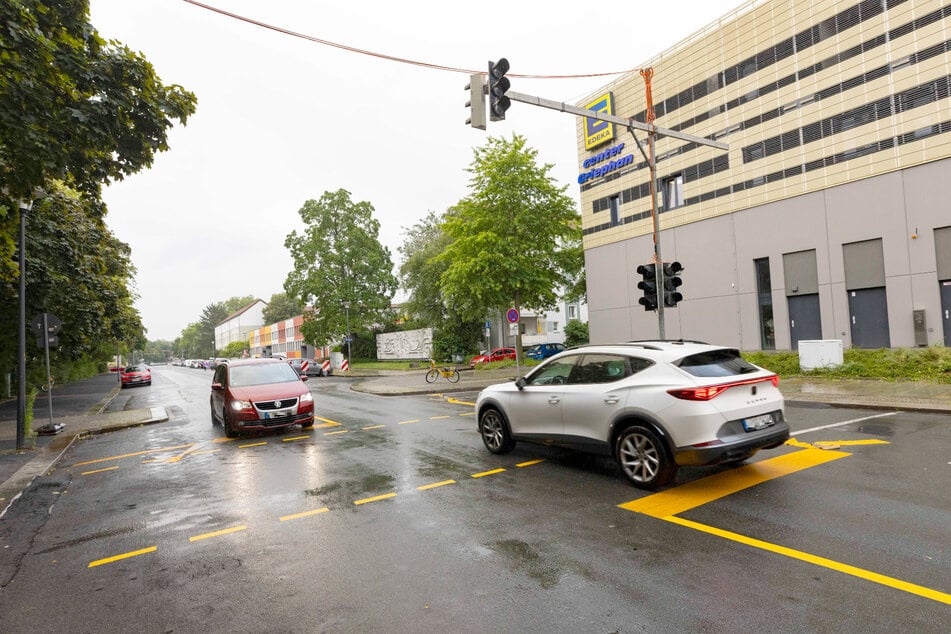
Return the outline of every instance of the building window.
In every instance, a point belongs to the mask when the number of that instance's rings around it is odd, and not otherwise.
[[[761,337],[761,350],[775,350],[775,340],[770,270],[768,257],[754,260],[757,290]]]
[[[566,311],[568,320],[578,319],[578,306],[575,304],[569,304]]]
[[[610,224],[612,227],[619,225],[619,196],[613,196],[609,198],[610,212]]]
[[[671,176],[664,181],[665,209],[670,210],[684,205],[684,178],[682,173]]]

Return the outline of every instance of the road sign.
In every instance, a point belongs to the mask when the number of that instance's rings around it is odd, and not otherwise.
[[[55,315],[51,313],[43,313],[34,317],[31,326],[38,335],[42,336],[44,329],[44,317],[45,319],[46,328],[49,335],[55,335],[60,331],[62,324],[61,320]]]
[[[510,308],[507,312],[506,317],[508,322],[512,324],[519,322],[520,315],[518,310],[514,308]]]

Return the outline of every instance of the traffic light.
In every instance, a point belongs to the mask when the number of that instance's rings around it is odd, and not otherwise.
[[[505,94],[510,87],[510,81],[505,75],[510,68],[509,63],[504,57],[498,60],[500,61],[494,63],[490,61],[488,65],[488,88],[490,105],[489,112],[491,121],[500,121],[505,119],[505,111],[511,106],[511,101]]]
[[[657,301],[657,295],[656,264],[651,263],[643,265],[639,265],[635,271],[642,276],[642,281],[638,282],[637,287],[643,291],[643,297],[639,298],[639,303],[644,306],[645,311],[652,311],[657,310],[658,306]]]
[[[683,271],[683,267],[680,262],[676,261],[663,264],[664,280],[663,279],[664,288],[664,303],[665,307],[676,307],[677,303],[683,299],[682,294],[676,289],[682,285],[682,280],[680,276],[681,271]]]
[[[466,121],[471,127],[483,130],[486,130],[486,119],[484,89],[484,82],[481,74],[473,74],[465,88],[469,93],[469,99],[466,104],[466,107],[470,108],[470,116]]]

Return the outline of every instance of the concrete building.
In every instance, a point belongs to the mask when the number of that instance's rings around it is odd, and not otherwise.
[[[247,341],[249,332],[264,325],[263,310],[268,304],[262,300],[258,299],[230,315],[215,328],[215,350],[219,351],[234,341]]]
[[[697,339],[754,349],[796,349],[799,340],[838,339],[847,347],[907,347],[951,343],[951,125],[951,8],[936,0],[753,0],[642,65],[653,68],[652,92],[657,126],[728,143],[728,151],[659,136],[655,145],[657,205],[662,260],[683,263],[683,301],[666,311],[666,337]],[[654,254],[649,170],[629,131],[590,119],[578,119],[578,143],[590,334],[593,342],[657,337],[657,315],[640,307],[636,266],[650,262]],[[635,71],[596,92],[579,105],[645,121],[645,80]]]

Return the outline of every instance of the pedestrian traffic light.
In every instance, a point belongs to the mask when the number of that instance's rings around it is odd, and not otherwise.
[[[643,297],[639,298],[639,303],[644,306],[645,311],[652,311],[657,310],[658,306],[657,299],[657,286],[656,275],[657,271],[655,262],[643,265],[639,265],[635,271],[642,276],[642,280],[636,286],[643,291]]]
[[[664,277],[663,281],[664,289],[664,305],[667,307],[676,307],[677,303],[683,299],[682,294],[676,289],[682,285],[682,280],[680,276],[681,271],[683,271],[683,267],[679,261],[665,263],[663,266]]]
[[[474,128],[486,130],[486,119],[484,89],[484,81],[481,74],[473,74],[465,88],[469,93],[469,99],[465,105],[470,109],[469,117],[466,121],[467,124]]]
[[[490,105],[489,112],[491,121],[500,121],[505,119],[505,111],[510,107],[511,103],[510,99],[505,94],[510,87],[510,81],[505,75],[510,68],[509,63],[504,57],[495,62],[489,62],[488,67],[488,88]]]

